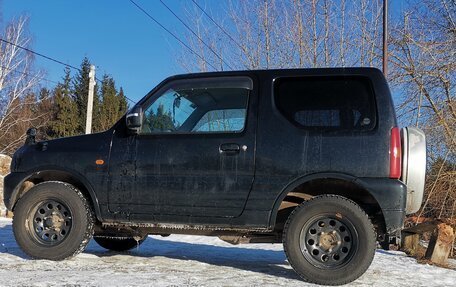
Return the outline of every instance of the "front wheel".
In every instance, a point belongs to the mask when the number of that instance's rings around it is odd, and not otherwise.
[[[355,280],[367,270],[371,263],[375,254],[376,244],[374,228],[367,215],[356,203],[343,197],[334,195],[323,195],[304,202],[293,211],[285,224],[283,241],[285,250],[289,263],[302,279],[308,282],[326,285],[342,285]]]
[[[18,244],[25,253],[33,258],[55,260],[61,260],[74,256],[84,250],[93,235],[93,215],[89,204],[81,192],[70,184],[54,181],[40,183],[31,188],[24,196],[20,198],[14,210],[13,225],[13,230],[15,238]]]

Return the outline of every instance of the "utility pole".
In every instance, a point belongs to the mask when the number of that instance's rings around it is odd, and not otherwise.
[[[388,55],[388,0],[383,0],[383,64],[382,62],[384,76],[387,77],[387,73]]]
[[[96,66],[92,65],[90,66],[89,79],[88,102],[87,103],[86,124],[86,128],[85,132],[86,134],[90,134],[92,130],[92,115],[93,107],[94,89],[95,83],[96,85],[95,78],[95,67]]]

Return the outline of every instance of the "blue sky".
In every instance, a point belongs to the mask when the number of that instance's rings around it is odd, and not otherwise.
[[[183,72],[174,59],[174,55],[179,52],[180,48],[175,40],[143,14],[127,0],[111,1],[106,0],[88,1],[82,1],[42,0],[38,1],[16,0],[0,0],[0,9],[4,23],[13,18],[25,14],[30,17],[29,28],[33,41],[31,46],[33,50],[52,57],[74,66],[79,66],[83,57],[87,56],[97,67],[97,75],[99,79],[104,72],[112,75],[117,82],[118,86],[122,85],[128,97],[138,100],[163,79],[171,75]],[[158,1],[136,0],[139,4],[162,23],[174,32],[182,28],[172,14]],[[63,66],[36,56],[36,67],[47,71],[46,78],[55,81],[59,81],[63,75]],[[183,1],[175,0],[166,0],[167,4],[177,13],[183,14]]]
[[[0,11],[2,24],[21,15],[28,15],[30,19],[29,28],[32,39],[32,49],[36,51],[52,57],[74,66],[79,66],[83,57],[87,56],[97,67],[97,75],[98,79],[105,72],[113,76],[118,86],[122,86],[130,99],[138,100],[162,80],[171,75],[184,72],[175,59],[181,48],[180,44],[143,14],[127,0],[98,0],[94,1],[84,0],[73,1],[55,0],[0,0]],[[182,35],[185,31],[181,23],[157,0],[135,0],[147,11],[169,29]],[[46,78],[55,81],[59,81],[63,75],[63,66],[36,56],[36,67],[47,72]],[[179,15],[185,17],[184,7],[188,7],[190,0],[163,0]],[[204,7],[218,15],[221,1],[217,0],[197,0]],[[391,0],[390,11],[392,15],[402,8],[402,0]],[[55,86],[51,82],[50,87]]]

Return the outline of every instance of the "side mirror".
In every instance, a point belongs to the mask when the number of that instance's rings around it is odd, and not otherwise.
[[[141,127],[143,114],[142,109],[140,106],[135,106],[127,113],[126,118],[126,125],[129,131],[133,133],[138,133]]]

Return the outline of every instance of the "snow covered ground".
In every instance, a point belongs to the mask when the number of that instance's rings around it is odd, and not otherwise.
[[[149,237],[145,243],[132,252],[121,254],[107,251],[92,241],[86,251],[73,259],[59,262],[43,260],[32,260],[23,254],[15,242],[11,227],[11,220],[0,218],[0,286],[263,286],[311,286],[299,280],[287,262],[281,244],[250,244],[234,246],[211,237],[172,235],[168,237]],[[417,263],[415,259],[405,256],[403,252],[378,251],[370,268],[361,278],[350,285],[355,286],[456,286],[456,271]]]

